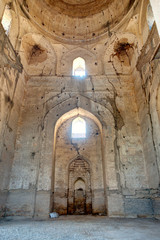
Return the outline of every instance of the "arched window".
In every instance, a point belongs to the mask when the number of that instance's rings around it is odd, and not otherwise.
[[[151,5],[149,4],[148,3],[147,12],[147,20],[149,28],[150,31],[152,27],[155,20],[154,17]]]
[[[86,138],[86,124],[85,120],[79,117],[78,117],[72,121],[72,138]]]
[[[11,10],[9,6],[7,4],[6,6],[3,14],[2,21],[1,22],[6,33],[8,35],[10,28],[12,19]]]
[[[77,58],[73,61],[73,65],[72,74],[74,76],[80,77],[84,77],[86,75],[85,68],[85,60],[83,58],[79,57]]]

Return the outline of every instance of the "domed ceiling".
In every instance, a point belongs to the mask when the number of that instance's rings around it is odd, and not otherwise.
[[[43,31],[51,37],[53,37],[57,40],[70,43],[76,43],[87,42],[95,40],[106,33],[107,33],[120,22],[132,7],[136,0],[33,0],[19,0],[20,7],[27,17]]]

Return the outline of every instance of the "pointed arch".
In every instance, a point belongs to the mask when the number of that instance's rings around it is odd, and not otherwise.
[[[73,63],[75,59],[81,58],[84,62],[85,60],[85,73],[87,76],[90,75],[96,75],[101,74],[99,71],[101,64],[99,60],[98,62],[97,55],[91,50],[90,50],[80,47],[79,47],[69,51],[65,50],[65,52],[62,57],[61,59],[61,63],[60,74],[67,76],[73,75]]]
[[[42,124],[43,129],[43,133],[46,137],[45,143],[42,142],[43,156],[46,160],[42,168],[44,173],[39,172],[39,178],[41,181],[46,181],[50,182],[50,188],[47,189],[54,192],[55,184],[55,168],[56,160],[55,155],[56,141],[57,131],[61,124],[69,119],[80,115],[80,116],[89,118],[94,121],[99,128],[101,134],[102,162],[104,188],[105,194],[105,199],[104,201],[106,212],[108,208],[108,198],[106,190],[108,185],[112,189],[118,189],[117,187],[118,185],[116,171],[116,163],[112,169],[110,166],[110,162],[115,162],[116,160],[114,154],[110,154],[113,150],[115,145],[114,144],[115,130],[114,119],[110,109],[105,107],[101,104],[83,96],[79,95],[76,95],[72,98],[68,98],[55,106],[51,106],[47,113],[44,117]],[[48,213],[53,210],[52,205],[54,196],[52,193],[48,198]],[[41,196],[37,195],[37,199],[36,206],[38,206],[38,201]],[[48,154],[49,149],[52,153],[52,160],[50,154]],[[36,212],[40,217],[41,212],[37,210]],[[66,178],[66,184],[68,181]],[[112,144],[107,144],[110,142]],[[91,172],[92,175],[92,169]]]

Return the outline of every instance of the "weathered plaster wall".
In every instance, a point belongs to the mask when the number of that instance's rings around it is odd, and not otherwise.
[[[110,24],[104,27],[105,33],[103,37],[87,34],[87,38],[79,40],[82,36],[77,35],[77,41],[66,39],[62,32],[61,42],[57,42],[54,37],[56,33],[51,34],[43,31],[52,26],[38,20],[43,27],[37,28],[30,23],[34,21],[26,11],[27,5],[20,9],[15,3],[11,6],[13,19],[9,35],[11,43],[2,30],[0,39],[2,48],[0,49],[1,59],[1,102],[0,112],[2,141],[0,141],[2,159],[0,163],[2,172],[0,178],[2,214],[11,215],[21,215],[31,217],[47,218],[53,209],[54,194],[56,183],[53,178],[60,172],[62,188],[66,189],[65,172],[62,164],[64,149],[66,162],[75,157],[69,141],[67,135],[71,121],[80,109],[86,119],[97,119],[97,125],[91,123],[92,128],[98,130],[97,126],[101,125],[101,153],[100,149],[100,135],[95,138],[90,137],[85,156],[90,161],[100,162],[99,171],[100,177],[97,182],[96,174],[91,175],[92,181],[96,184],[101,183],[97,188],[103,188],[99,199],[98,192],[95,198],[98,203],[100,198],[104,204],[100,204],[102,209],[94,212],[102,213],[105,205],[107,215],[112,216],[159,216],[159,172],[160,168],[159,133],[160,112],[159,93],[159,57],[157,35],[153,28],[148,38],[148,28],[146,16],[147,1],[135,1],[134,7],[114,30],[110,30]],[[73,59],[80,56],[86,60],[87,75],[83,80],[71,76]],[[63,124],[59,124],[60,137],[56,142],[57,123],[64,118],[65,113],[69,116]],[[36,17],[35,4],[28,1]],[[24,71],[21,76],[22,67],[18,56],[19,52]],[[90,143],[97,146],[97,151],[91,148]],[[141,53],[140,51],[147,38],[147,42]],[[91,44],[85,44],[88,38]],[[57,168],[56,163],[60,163],[62,165]],[[96,172],[96,163],[92,170]],[[64,203],[64,194],[61,195]],[[42,5],[38,5],[40,11]]]
[[[12,162],[14,156],[16,136],[16,132],[17,128],[20,111],[21,104],[23,99],[24,88],[22,72],[22,66],[19,59],[16,54],[8,38],[5,34],[1,24],[0,25],[0,216],[5,214],[6,210],[6,205],[7,193],[10,177]]]
[[[123,195],[131,195],[134,199],[135,191],[148,186],[145,171],[144,158],[142,148],[140,131],[134,92],[134,85],[131,77],[125,76],[120,78],[114,77],[99,76],[97,77],[87,78],[83,80],[79,80],[67,77],[36,77],[28,79],[25,99],[20,120],[21,124],[18,130],[18,134],[15,157],[12,170],[10,186],[10,195],[8,203],[8,207],[11,212],[15,213],[17,208],[22,210],[23,214],[34,214],[34,207],[38,206],[35,214],[42,216],[50,211],[50,197],[52,173],[54,167],[53,162],[54,127],[57,120],[65,113],[77,107],[85,109],[95,115],[103,125],[104,150],[103,155],[104,161],[103,165],[105,173],[104,179],[105,183],[106,205],[108,205],[108,212],[110,216],[115,215],[127,215],[127,209],[125,214]],[[24,194],[24,189],[28,194],[30,201],[26,197],[21,203],[16,201]],[[42,195],[45,203],[46,210],[42,208]],[[26,213],[24,210],[24,205],[26,208]],[[137,141],[139,144],[137,149]]]
[[[136,97],[139,115],[141,129],[143,142],[143,146],[146,164],[146,172],[148,180],[148,184],[149,188],[153,189],[157,188],[157,192],[153,196],[154,202],[153,207],[155,207],[155,215],[159,215],[159,198],[160,194],[159,190],[160,178],[160,138],[159,133],[160,129],[159,120],[159,87],[160,83],[159,76],[160,67],[159,58],[159,38],[157,30],[154,24],[147,41],[142,50],[142,54],[139,58],[137,65],[138,72],[134,71],[135,77],[135,83]]]

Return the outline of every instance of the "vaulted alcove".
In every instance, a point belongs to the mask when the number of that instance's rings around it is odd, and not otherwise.
[[[103,167],[103,154],[104,148],[102,138],[102,127],[98,119],[90,113],[81,109],[76,109],[65,114],[57,121],[56,127],[58,126],[54,140],[55,140],[54,152],[55,152],[54,158],[53,181],[52,187],[53,195],[53,210],[61,214],[99,214],[97,213],[106,214],[106,207],[104,185],[104,179],[103,177],[105,173]]]

